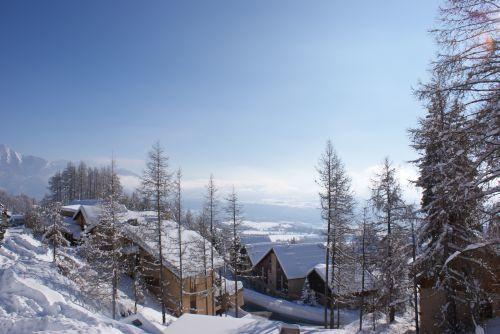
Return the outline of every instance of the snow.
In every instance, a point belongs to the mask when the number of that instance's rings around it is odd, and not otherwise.
[[[325,256],[325,249],[326,249],[322,243],[304,243],[302,244],[281,244],[273,246],[273,250],[276,255],[281,266],[285,274],[288,279],[305,278],[309,270],[318,264],[324,262]]]
[[[133,314],[125,318],[120,320],[123,323],[136,326],[149,333],[154,334],[164,334],[162,326],[160,326],[149,320],[139,313],[137,314]]]
[[[236,285],[234,280],[231,280],[224,277],[222,277],[222,291],[226,292],[230,295],[234,295],[235,293],[235,287],[237,287],[240,293],[243,288],[243,284],[241,281],[237,281],[237,283]],[[217,276],[219,277],[218,273]]]
[[[324,317],[324,309],[321,307],[317,307],[300,304],[262,294],[247,288],[244,289],[244,299],[245,303],[253,304],[268,310],[269,311],[294,319],[316,323],[323,323]],[[341,323],[348,323],[356,319],[357,312],[348,310],[341,310],[340,313],[341,319]]]
[[[352,287],[357,291],[361,291],[361,265],[356,265],[354,278],[354,282],[350,282]],[[314,270],[324,282],[326,278],[326,266],[323,262],[315,266],[309,271],[307,275]],[[372,277],[368,271],[365,271],[365,290],[368,290],[372,283]],[[329,278],[332,274],[332,268],[330,265],[329,270]],[[331,286],[331,282],[329,282],[328,285]]]
[[[179,319],[169,326],[167,327],[166,334],[197,334],[201,333],[206,334],[223,334],[246,333],[275,334],[280,334],[280,323],[251,317],[236,318],[230,317],[223,317],[202,315],[184,314]]]
[[[142,212],[128,211],[121,226],[123,233],[135,243],[151,254],[156,257],[158,247],[155,217],[151,217],[151,212]],[[181,235],[183,247],[183,277],[200,275],[204,270],[202,255],[203,246],[199,250],[200,244],[203,245],[203,237],[194,231],[181,228]],[[172,272],[177,274],[179,270],[178,239],[178,223],[167,220],[162,220],[162,252],[164,263]],[[223,258],[215,252],[214,257],[214,267],[217,268],[223,266]],[[204,245],[206,254],[210,254],[210,244],[206,239]]]
[[[121,333],[134,334],[145,333],[141,329],[109,318],[106,313],[100,300],[89,300],[81,295],[81,287],[60,273],[51,261],[52,257],[51,250],[32,236],[29,230],[22,228],[9,228],[6,232],[0,252],[0,334],[13,333],[51,332],[80,333]],[[120,291],[120,302],[127,303],[126,296]]]
[[[271,242],[269,235],[261,234],[256,235],[254,234],[245,234],[247,235],[242,235],[240,238],[242,244],[245,245],[260,243],[266,243]]]
[[[266,255],[273,246],[277,245],[277,243],[269,242],[266,242],[262,243],[258,243],[246,245],[245,248],[251,262],[252,266],[254,266],[261,260],[264,255]]]
[[[156,219],[156,212],[152,211],[134,211],[128,210],[123,206],[119,214],[119,226],[125,236],[149,253],[154,257],[158,257],[158,239],[156,229],[157,224]],[[194,231],[181,228],[181,235],[183,246],[183,277],[199,275],[204,269],[202,261],[201,250],[199,245],[203,243],[203,237],[198,233]],[[162,253],[165,266],[169,268],[173,273],[178,274],[179,270],[178,239],[178,227],[177,223],[169,220],[162,220]],[[98,225],[101,214],[101,209],[99,206],[81,205],[79,212],[83,215],[87,225],[84,230],[89,231],[93,228]],[[215,268],[221,267],[224,264],[221,255],[215,254],[214,263]],[[205,241],[206,254],[210,254],[210,243]]]
[[[469,245],[467,247],[462,250],[458,251],[456,251],[451,255],[448,257],[444,264],[445,268],[447,265],[447,264],[459,255],[465,252],[476,249],[484,247],[488,245],[490,243],[477,243]]]

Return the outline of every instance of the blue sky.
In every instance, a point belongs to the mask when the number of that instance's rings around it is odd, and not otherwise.
[[[315,199],[314,167],[326,140],[330,137],[350,172],[357,190],[362,193],[376,164],[387,155],[403,169],[402,177],[414,173],[404,162],[414,158],[406,131],[423,111],[410,89],[425,77],[428,64],[436,49],[428,31],[435,23],[439,1],[99,1],[0,1],[0,114],[2,121],[13,126],[2,127],[0,141],[19,151],[49,158],[102,161],[114,151],[122,166],[139,172],[150,145],[158,139],[167,148],[173,166],[183,166],[188,189],[198,189],[212,171],[224,186],[235,182],[247,200],[270,202],[302,202]]]

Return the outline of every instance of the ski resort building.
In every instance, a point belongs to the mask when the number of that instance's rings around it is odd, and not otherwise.
[[[284,244],[274,245],[265,253],[254,267],[253,272],[254,279],[253,284],[254,288],[265,293],[292,300],[296,300],[300,298],[306,277],[311,269],[319,263],[325,262],[326,247],[321,243],[304,243],[302,244]]]
[[[177,223],[167,220],[161,221],[162,241],[162,275],[160,275],[160,261],[158,249],[158,236],[156,213],[151,211],[138,212],[128,210],[123,206],[119,209],[118,218],[121,237],[120,244],[123,255],[123,260],[129,269],[128,274],[133,278],[140,274],[148,289],[159,298],[161,298],[160,276],[163,276],[164,296],[164,302],[170,312],[177,315],[181,313],[180,306],[182,285],[182,313],[213,314],[221,313],[234,304],[234,297],[237,287],[239,295],[238,302],[239,306],[243,306],[243,287],[240,281],[237,285],[232,281],[228,281],[216,272],[212,272],[210,266],[210,242],[194,231],[181,228],[180,237],[183,245],[179,249],[179,231]],[[101,206],[81,205],[71,218],[66,217],[65,222],[71,229],[73,238],[78,241],[84,233],[93,233],[94,229],[99,228],[101,213]],[[216,270],[223,266],[223,259],[217,253],[214,259],[214,266]],[[179,260],[179,252],[182,252],[182,265]]]

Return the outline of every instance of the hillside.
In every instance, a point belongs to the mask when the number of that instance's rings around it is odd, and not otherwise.
[[[52,262],[52,253],[48,248],[35,238],[25,228],[10,228],[5,235],[4,240],[0,242],[0,334],[9,333],[54,332],[58,331],[88,333],[144,333],[139,328],[110,319],[107,304],[83,295],[80,286],[73,281],[62,275]],[[140,313],[151,321],[159,328],[163,327],[157,321],[161,321],[161,314],[151,307],[144,306],[139,309]],[[120,299],[120,309],[124,312],[131,311],[133,304],[132,300],[127,295],[126,289],[121,288],[119,293]],[[75,255],[65,254],[76,263],[80,260]],[[149,297],[146,304],[155,306]]]

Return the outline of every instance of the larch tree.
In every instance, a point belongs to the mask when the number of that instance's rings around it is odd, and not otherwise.
[[[326,300],[324,314],[325,328],[328,328],[327,308],[330,307],[330,328],[334,328],[334,309],[336,302],[334,295],[329,296],[328,283],[332,292],[337,286],[341,272],[339,262],[343,261],[347,264],[347,258],[345,253],[346,245],[346,235],[349,231],[349,223],[352,218],[354,203],[353,196],[351,190],[351,181],[346,172],[343,164],[337,155],[330,140],[328,140],[323,154],[320,158],[317,169],[319,175],[316,181],[320,187],[320,199],[322,211],[322,217],[326,224],[327,247],[325,256],[326,268],[326,275],[325,296]]]
[[[63,246],[67,246],[70,244],[64,236],[64,232],[68,232],[64,224],[63,219],[61,215],[61,204],[58,202],[50,202],[47,206],[43,208],[44,224],[47,228],[43,236],[43,240],[52,246],[53,263],[56,263],[57,255],[57,251],[58,247]]]
[[[417,95],[426,100],[432,99],[437,90],[443,96],[449,96],[460,101],[462,124],[460,131],[467,135],[470,142],[469,156],[476,170],[473,182],[483,190],[479,195],[483,202],[492,204],[488,206],[490,222],[498,212],[498,197],[500,186],[498,179],[500,175],[500,130],[498,118],[498,112],[500,104],[500,52],[499,43],[500,33],[499,24],[500,6],[498,1],[482,0],[446,0],[439,13],[439,24],[432,31],[438,46],[438,53],[432,64],[432,72],[441,78],[440,84],[436,86],[432,79],[418,87]]]
[[[235,315],[237,318],[239,314],[238,295],[238,281],[239,275],[242,265],[243,256],[241,252],[241,242],[239,236],[239,228],[242,222],[242,208],[237,194],[233,186],[231,193],[226,198],[226,211],[230,223],[231,233],[231,237],[229,249],[229,262],[231,270],[233,274],[234,286],[235,290],[234,301]]]
[[[173,204],[174,218],[177,224],[177,238],[176,243],[178,247],[178,256],[179,278],[179,312],[180,316],[183,312],[183,295],[184,291],[183,280],[183,254],[184,254],[182,238],[182,184],[181,186],[182,178],[182,172],[180,168],[177,171],[175,179],[173,184],[174,186],[174,202]]]
[[[115,172],[115,161],[112,159],[110,170],[110,176],[107,184],[104,190],[106,196],[100,200],[99,213],[96,221],[91,223],[95,226],[87,226],[87,230],[84,237],[84,242],[81,249],[87,261],[95,272],[93,285],[98,294],[108,295],[110,289],[110,293],[112,308],[112,316],[115,320],[117,311],[118,287],[120,275],[125,271],[125,266],[121,260],[122,254],[122,250],[121,241],[122,241],[120,225],[123,219],[124,207],[116,200],[120,197],[121,188],[118,181],[118,177]]]
[[[167,200],[170,190],[171,184],[171,175],[168,171],[168,157],[159,142],[156,142],[149,153],[146,168],[143,173],[142,180],[142,192],[146,197],[151,199],[151,203],[157,216],[156,227],[159,263],[160,291],[160,300],[162,307],[162,322],[165,323],[166,319],[165,292],[165,284],[163,274],[163,255],[162,232],[162,220],[165,216],[167,212]]]
[[[405,219],[409,221],[410,228],[411,246],[411,251],[412,265],[411,272],[412,280],[413,300],[414,314],[415,326],[415,330],[416,334],[420,333],[419,319],[418,300],[418,286],[415,267],[416,260],[418,247],[417,244],[417,239],[419,223],[419,219],[417,210],[411,205],[406,206]]]
[[[380,247],[379,257],[380,271],[382,275],[382,285],[380,291],[386,307],[386,313],[389,324],[395,320],[396,307],[404,303],[405,290],[406,288],[405,281],[407,266],[407,259],[404,249],[406,245],[406,235],[403,225],[404,203],[402,199],[401,191],[399,183],[396,177],[396,170],[390,163],[388,158],[385,158],[380,171],[372,181],[372,191],[371,200],[373,207],[377,224],[383,235]]]
[[[210,259],[211,281],[211,285],[212,309],[215,313],[215,292],[217,288],[215,280],[215,268],[214,263],[215,249],[215,245],[217,241],[216,234],[216,229],[218,224],[219,202],[217,195],[218,190],[215,184],[213,175],[210,175],[210,178],[206,188],[204,211],[207,216],[208,221],[209,225],[208,236],[210,243]]]

